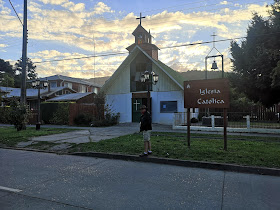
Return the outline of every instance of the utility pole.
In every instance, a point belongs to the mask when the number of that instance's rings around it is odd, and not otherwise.
[[[95,85],[95,70],[96,62],[95,58],[96,60],[95,47],[95,38],[93,34],[93,40],[94,44],[93,42],[94,46],[94,80],[93,81]]]
[[[26,104],[26,72],[27,54],[27,0],[24,0],[24,13],[23,30],[23,37],[22,54],[22,72],[21,77],[22,75],[21,82],[21,96],[20,100],[21,104]]]

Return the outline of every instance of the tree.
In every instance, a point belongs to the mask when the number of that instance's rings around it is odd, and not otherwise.
[[[13,76],[6,73],[3,75],[2,81],[0,85],[4,87],[14,87],[14,78]]]
[[[28,80],[32,80],[37,78],[36,67],[36,66],[29,57],[28,59],[27,57],[27,78]],[[20,87],[21,81],[22,65],[22,58],[21,58],[15,63],[15,67],[18,72],[18,73],[15,77],[15,85],[16,87]]]
[[[2,59],[0,59],[0,86],[10,87],[14,87],[14,79],[15,69],[14,71],[13,67],[9,62]]]
[[[276,66],[272,71],[272,87],[275,88],[280,88],[280,60],[277,64],[277,68]]]
[[[6,61],[2,59],[0,59],[0,73],[1,73],[0,75],[4,75],[2,74],[6,73],[10,75],[13,75],[14,73],[14,71],[12,65],[8,62],[10,61]]]
[[[270,16],[267,20],[255,13],[252,20],[247,30],[247,39],[243,41],[239,45],[235,42],[231,42],[231,51],[233,66],[233,70],[234,74],[230,76],[231,82],[236,88],[240,92],[244,93],[247,97],[255,102],[259,102],[268,107],[280,101],[279,66],[277,64],[280,60],[280,39],[278,38],[280,33],[280,0],[275,0],[274,4],[271,6],[269,12]]]

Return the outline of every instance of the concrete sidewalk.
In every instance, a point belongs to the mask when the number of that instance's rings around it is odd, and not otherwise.
[[[35,143],[45,141],[55,143],[66,144],[61,147],[68,147],[71,143],[77,144],[91,142],[97,142],[103,140],[114,138],[126,135],[137,133],[139,132],[139,123],[122,123],[117,125],[108,127],[80,127],[60,125],[42,125],[41,128],[65,128],[80,129],[75,131],[65,133],[46,136],[35,137],[31,138],[29,142],[23,142],[18,145],[20,147],[24,147]],[[153,124],[153,132],[166,132],[187,133],[183,130],[173,130],[171,125],[167,125]],[[268,134],[246,133],[228,133],[228,135],[241,136],[248,136],[265,137],[263,138],[270,137],[280,137],[276,134]],[[191,134],[197,133],[202,134],[220,134],[222,138],[223,133],[221,132],[192,131],[191,130]],[[6,124],[0,124],[0,127],[11,126]],[[35,127],[34,125],[29,127]]]
[[[48,136],[34,137],[30,140],[32,141],[45,141],[57,143],[73,143],[80,144],[78,143],[97,142],[103,140],[114,138],[121,136],[132,134],[139,132],[138,124],[121,124],[116,126],[106,127],[73,127],[76,129],[82,129],[76,131],[59,134],[51,135]],[[41,127],[65,128],[67,127],[65,126],[51,126],[45,125]]]

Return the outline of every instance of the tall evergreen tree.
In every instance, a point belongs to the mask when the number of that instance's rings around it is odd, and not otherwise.
[[[275,0],[274,4],[272,4],[269,11],[270,15],[269,19],[265,19],[261,16],[255,13],[252,20],[247,30],[247,36],[246,40],[243,40],[240,45],[235,42],[231,42],[231,51],[234,73],[231,77],[232,83],[239,91],[245,93],[248,98],[256,102],[259,102],[268,107],[276,103],[280,102],[280,79],[280,69],[280,38],[279,40],[280,33],[280,0]]]
[[[29,57],[28,59],[27,57],[27,73],[26,71],[27,78],[28,80],[32,80],[37,78],[36,67],[36,66]],[[18,73],[15,77],[15,85],[16,87],[20,87],[21,85],[21,81],[22,65],[22,58],[21,58],[15,63],[15,67],[18,72]]]

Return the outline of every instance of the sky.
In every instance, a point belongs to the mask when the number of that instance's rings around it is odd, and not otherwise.
[[[27,55],[37,66],[36,71],[39,77],[43,77],[58,74],[87,79],[95,77],[111,76],[128,54],[125,48],[134,43],[134,37],[132,33],[139,23],[136,19],[141,14],[147,18],[142,19],[142,25],[146,30],[150,30],[153,37],[153,43],[159,47],[159,60],[181,73],[190,70],[205,70],[204,63],[205,56],[211,51],[210,55],[216,55],[220,52],[224,55],[224,61],[225,71],[231,71],[230,52],[230,41],[219,42],[214,45],[219,51],[212,50],[213,44],[207,44],[179,47],[175,46],[199,42],[213,41],[213,33],[217,34],[215,40],[232,39],[238,42],[242,41],[236,38],[246,36],[246,32],[254,11],[264,17],[268,16],[267,5],[273,4],[273,0],[238,0],[232,1],[210,0],[133,0],[105,0],[101,1],[89,0],[28,0],[28,46]],[[13,64],[22,56],[22,26],[8,0],[0,0],[0,58],[9,61]],[[11,0],[21,20],[23,20],[23,0]],[[217,65],[221,69],[221,60],[216,58]],[[208,70],[213,60],[208,59]],[[109,56],[101,56],[99,55],[116,54]],[[73,58],[89,57],[82,59],[73,59]],[[98,56],[93,59],[92,55]]]

